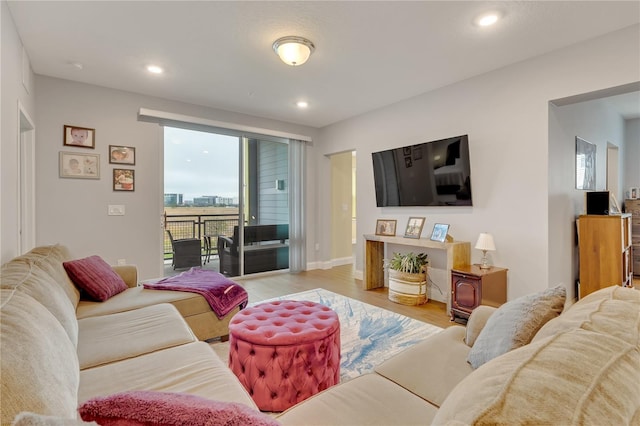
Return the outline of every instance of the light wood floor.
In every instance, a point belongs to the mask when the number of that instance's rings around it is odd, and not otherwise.
[[[246,289],[249,295],[249,302],[252,303],[288,294],[300,292],[317,288],[321,288],[422,321],[444,328],[448,327],[454,324],[446,313],[446,304],[430,300],[426,304],[419,306],[407,306],[391,302],[388,298],[388,289],[362,290],[362,281],[353,278],[353,265],[345,265],[326,270],[316,270],[306,271],[296,274],[277,274],[258,277],[244,278],[235,280]]]

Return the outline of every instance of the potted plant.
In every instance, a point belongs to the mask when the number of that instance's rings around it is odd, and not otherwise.
[[[388,262],[389,272],[389,299],[397,303],[408,305],[420,305],[426,303],[427,299],[427,275],[426,268],[428,264],[427,253],[421,253],[418,254],[411,252],[406,254],[394,253],[392,259]]]

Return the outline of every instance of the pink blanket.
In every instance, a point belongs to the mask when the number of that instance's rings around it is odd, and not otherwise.
[[[221,319],[225,317],[228,313],[238,306],[242,309],[247,305],[248,299],[248,295],[245,289],[218,272],[194,268],[190,269],[175,276],[167,277],[155,282],[143,283],[144,288],[149,289],[185,291],[200,294],[206,299],[214,313]]]

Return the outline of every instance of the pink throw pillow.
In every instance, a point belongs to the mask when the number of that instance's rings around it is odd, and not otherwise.
[[[104,261],[101,257],[96,255],[85,258],[62,263],[67,273],[74,284],[89,295],[93,299],[102,302],[119,293],[127,289],[128,287],[121,277],[115,272],[111,266]]]
[[[215,401],[189,394],[148,391],[128,391],[104,397],[97,397],[87,401],[78,408],[83,421],[94,421],[103,426],[116,426],[158,425],[175,426],[201,425],[214,426],[218,425],[233,426],[278,426],[279,422],[265,414],[239,403]]]

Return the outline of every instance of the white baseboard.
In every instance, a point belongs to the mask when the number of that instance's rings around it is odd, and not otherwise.
[[[354,274],[354,278],[359,280],[363,280],[363,271],[361,270],[355,270],[353,276]]]
[[[351,256],[347,257],[341,258],[331,260],[332,266],[333,267],[337,266],[353,264],[355,259]]]

